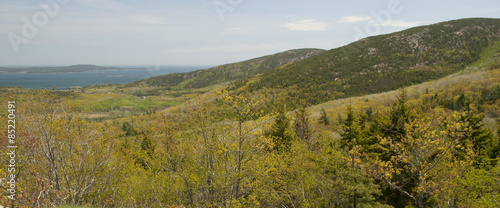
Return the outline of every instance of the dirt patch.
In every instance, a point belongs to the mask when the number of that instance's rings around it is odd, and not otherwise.
[[[86,118],[91,119],[106,117],[107,117],[111,116],[107,113],[87,113],[85,116]]]

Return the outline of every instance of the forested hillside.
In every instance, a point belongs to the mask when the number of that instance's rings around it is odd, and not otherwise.
[[[161,87],[172,87],[177,86],[181,89],[186,88],[201,88],[232,81],[248,78],[252,76],[275,68],[287,64],[305,59],[325,51],[321,49],[297,49],[283,52],[272,55],[257,58],[245,61],[213,67],[213,68],[186,73],[171,74],[154,77],[136,82],[130,85],[143,85]]]
[[[392,34],[372,37],[292,63],[262,61],[258,68],[249,63],[232,69],[229,64],[219,72],[209,71],[174,84],[178,87],[194,84],[196,80],[213,76],[222,82],[237,79],[233,69],[240,69],[250,74],[274,64],[281,66],[229,85],[222,85],[211,91],[193,91],[182,99],[175,99],[163,93],[153,99],[108,92],[83,93],[79,92],[12,88],[0,88],[0,122],[6,124],[15,116],[15,133],[0,130],[0,152],[8,152],[14,134],[16,145],[16,201],[10,200],[9,165],[0,166],[3,195],[0,204],[21,207],[326,207],[499,207],[500,196],[500,21],[492,19],[465,19],[416,28]],[[148,109],[145,114],[127,114],[105,119],[91,119],[88,113],[94,110],[111,111],[118,108],[131,109]],[[162,110],[148,111],[159,99],[173,104]],[[3,164],[11,163],[11,156],[6,154],[2,159]],[[138,90],[147,85],[145,81],[132,86]],[[221,79],[230,73],[233,78]],[[203,87],[214,83],[202,82]]]
[[[458,71],[480,59],[483,51],[500,39],[500,19],[463,19],[414,28],[391,34],[366,38],[343,47],[330,50],[319,55],[272,70],[257,78],[239,82],[234,88],[245,86],[251,91],[267,88],[276,89],[283,89],[283,93],[287,93],[291,100],[304,99],[313,104],[319,103],[334,99],[388,91],[442,77]]]

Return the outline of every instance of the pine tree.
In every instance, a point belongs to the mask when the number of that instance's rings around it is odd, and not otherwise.
[[[475,166],[481,165],[485,165],[488,163],[489,155],[494,145],[493,142],[493,138],[494,136],[492,131],[484,127],[483,120],[485,116],[484,114],[478,112],[477,108],[472,104],[468,104],[461,118],[461,121],[467,124],[468,129],[470,130],[460,141],[461,145],[465,147],[470,144],[472,148],[476,154],[476,158],[473,158]],[[458,151],[460,152],[465,153],[462,151]]]
[[[141,143],[141,150],[145,152],[146,153],[148,157],[153,158],[153,156],[155,149],[155,144],[154,146],[151,140],[148,136],[144,135],[143,139]]]
[[[298,138],[305,142],[310,143],[309,142],[311,138],[312,130],[309,125],[308,112],[303,106],[295,111],[295,115],[294,122],[295,132]]]
[[[402,88],[399,93],[396,104],[391,111],[389,117],[389,123],[385,125],[385,136],[388,136],[399,141],[404,137],[406,133],[405,126],[410,120],[412,117],[409,106],[406,104],[407,98],[406,89]]]
[[[329,125],[330,123],[330,121],[324,108],[322,108],[320,112],[320,116],[319,121],[320,124]]]
[[[272,125],[264,134],[272,139],[273,143],[274,146],[273,146],[272,150],[280,152],[281,151],[287,150],[290,148],[293,137],[288,130],[290,125],[290,119],[287,117],[284,104],[282,106],[277,108],[277,114],[275,118],[274,122]]]
[[[137,133],[133,126],[128,122],[125,121],[122,126],[122,130],[126,132],[126,136],[132,136],[137,135]]]
[[[348,108],[347,117],[344,119],[340,118],[341,127],[341,131],[340,133],[341,137],[342,137],[340,141],[341,147],[346,147],[350,149],[355,145],[356,141],[356,139],[359,139],[360,134],[360,130],[353,111],[351,106],[348,106]]]

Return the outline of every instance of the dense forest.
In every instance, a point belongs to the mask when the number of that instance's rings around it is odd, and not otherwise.
[[[465,67],[479,60],[482,52],[496,43],[495,50],[498,50],[500,38],[500,21],[496,19],[466,19],[440,23],[428,26],[418,27],[395,33],[366,38],[343,47],[333,49],[310,58],[283,66],[278,70],[269,70],[262,76],[237,82],[234,88],[244,87],[251,91],[259,90],[265,88],[280,89],[289,96],[291,101],[304,99],[313,104],[318,104],[329,100],[369,94],[383,92],[443,77],[461,70]]]
[[[419,207],[500,207],[500,52],[498,20],[482,19],[467,19],[411,29],[393,34],[368,38],[345,47],[364,48],[352,55],[342,53],[343,48],[322,52],[301,61],[286,63],[251,77],[242,77],[229,84],[217,83],[204,91],[190,91],[178,97],[168,97],[164,94],[151,98],[133,98],[140,84],[112,86],[113,92],[103,86],[85,89],[95,92],[91,94],[81,92],[11,88],[0,88],[0,122],[6,124],[10,114],[16,113],[16,201],[9,200],[8,165],[0,168],[4,193],[0,204],[21,207]],[[0,150],[7,153],[9,132],[1,131]],[[415,34],[428,34],[419,36],[418,48],[407,48],[405,40],[412,40]],[[360,74],[375,65],[382,66],[384,73]],[[122,112],[121,116],[94,118],[95,113]],[[377,59],[362,56],[376,50]],[[330,62],[338,56],[344,56],[345,62]],[[7,165],[10,158],[6,153],[1,161]],[[15,109],[9,108],[8,101],[15,101]],[[169,106],[158,104],[160,100],[171,102]],[[339,77],[324,77],[324,73],[331,73]],[[120,94],[129,87],[131,95]],[[131,114],[134,109],[141,113]]]

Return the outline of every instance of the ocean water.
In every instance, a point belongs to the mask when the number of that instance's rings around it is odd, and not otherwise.
[[[113,70],[109,71],[74,72],[76,73],[4,73],[0,72],[0,86],[5,87],[23,87],[35,89],[47,88],[50,89],[55,85],[57,90],[65,90],[74,87],[81,87],[100,84],[122,84],[129,83],[155,76],[174,73],[181,73],[193,71],[200,69],[210,68],[206,66],[161,66],[154,69]]]

